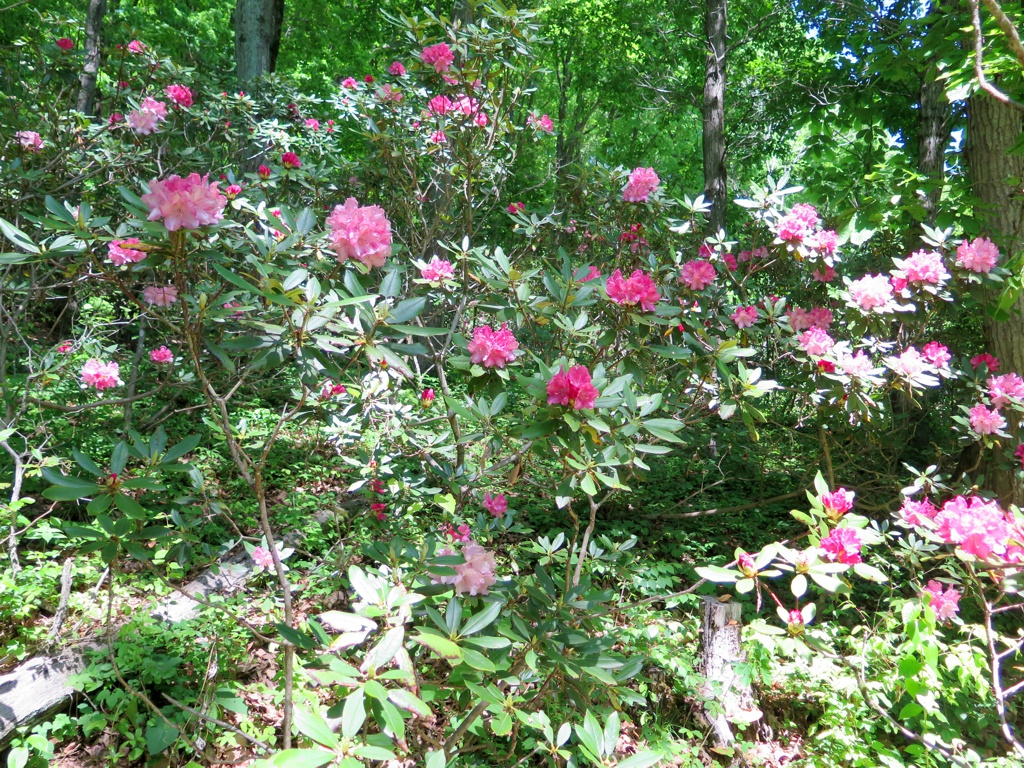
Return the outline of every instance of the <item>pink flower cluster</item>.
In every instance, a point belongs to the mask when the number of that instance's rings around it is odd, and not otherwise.
[[[124,239],[111,241],[108,245],[108,258],[115,266],[122,266],[128,263],[137,263],[146,258],[146,252],[128,247],[132,245],[136,245],[140,243],[139,238],[126,238]]]
[[[820,222],[818,212],[814,206],[807,204],[796,204],[789,213],[778,222],[776,233],[780,240],[792,243],[801,243],[813,234]]]
[[[715,281],[716,275],[714,267],[709,261],[702,259],[695,259],[689,261],[682,266],[680,277],[680,281],[693,291],[700,291]]]
[[[871,374],[874,369],[873,363],[863,350],[859,350],[853,355],[844,355],[838,359],[839,366],[844,374],[854,377],[862,378]]]
[[[854,564],[862,562],[860,551],[863,543],[857,530],[849,527],[840,527],[832,530],[826,538],[822,539],[820,547],[826,560],[845,564]]]
[[[946,502],[934,520],[937,534],[946,542],[956,545],[963,552],[983,560],[989,559],[995,556],[1009,562],[1024,562],[1024,525],[1014,521],[994,502],[973,495],[969,500],[961,495]]]
[[[576,410],[591,409],[595,407],[596,398],[600,395],[598,391],[593,385],[590,372],[584,365],[572,366],[567,372],[563,366],[550,380],[547,385],[547,401],[549,405],[559,405],[568,406]]]
[[[829,516],[836,519],[852,509],[854,504],[855,492],[846,490],[842,487],[833,492],[828,493],[821,495],[821,502]]]
[[[188,87],[180,84],[173,84],[165,87],[165,93],[170,100],[177,106],[187,108],[193,106],[193,93]]]
[[[914,525],[922,525],[924,520],[934,520],[939,511],[929,499],[925,498],[920,501],[906,499],[903,503],[899,511],[900,516],[907,524]]]
[[[143,297],[146,303],[156,306],[165,308],[171,306],[177,302],[178,296],[177,288],[171,285],[163,286],[154,286],[147,286],[143,292]]]
[[[1014,372],[1002,375],[989,377],[987,383],[989,396],[994,407],[998,409],[1008,404],[1013,400],[1019,401],[1024,400],[1024,380]]]
[[[971,428],[979,435],[986,435],[993,434],[1006,428],[1006,421],[997,408],[989,409],[979,403],[969,410],[969,419]]]
[[[919,250],[904,260],[898,269],[893,271],[894,277],[912,284],[919,284],[940,285],[950,278],[940,253],[932,251]]]
[[[649,275],[640,270],[635,270],[628,279],[624,279],[621,270],[617,269],[607,280],[605,289],[607,295],[610,300],[622,306],[639,306],[645,311],[653,311],[661,297],[656,285]]]
[[[138,110],[130,112],[127,119],[129,125],[133,130],[142,135],[149,135],[156,131],[159,123],[166,120],[167,108],[166,104],[147,96],[142,102]]]
[[[756,307],[752,305],[740,306],[729,316],[739,329],[743,329],[752,326],[757,322],[758,314]]]
[[[795,333],[812,328],[828,329],[833,321],[832,311],[824,307],[816,307],[807,312],[799,307],[794,306],[786,312],[786,317]]]
[[[454,54],[446,43],[440,43],[430,46],[424,47],[421,52],[420,57],[422,62],[426,65],[434,67],[436,73],[442,73],[447,71],[454,62]]]
[[[982,353],[973,357],[969,361],[972,367],[976,370],[980,365],[985,364],[989,373],[995,373],[999,371],[1000,367],[1000,361],[989,353]]]
[[[434,581],[438,583],[454,585],[456,594],[468,593],[472,596],[488,594],[490,587],[496,583],[495,571],[496,565],[493,553],[489,552],[471,539],[459,536],[452,539],[465,542],[460,554],[450,547],[441,548],[437,554],[442,556],[461,554],[465,562],[454,566],[456,574],[452,576],[434,576]],[[460,531],[465,527],[467,535],[469,531],[467,526],[461,525]]]
[[[508,508],[508,503],[505,494],[499,493],[493,496],[488,492],[484,492],[483,505],[493,517],[500,518],[504,516]]]
[[[835,342],[827,332],[820,328],[814,327],[802,333],[798,336],[798,342],[801,348],[809,355],[813,357],[821,357],[826,355],[833,349]]]
[[[997,263],[1000,256],[998,248],[992,241],[984,237],[980,237],[971,242],[965,240],[961,242],[957,249],[956,264],[961,267],[977,273],[988,273]]]
[[[350,258],[356,259],[369,268],[383,266],[387,257],[391,254],[392,233],[390,223],[383,209],[377,205],[360,206],[355,198],[349,197],[344,204],[336,206],[327,220],[330,231],[331,242],[340,264]]]
[[[81,374],[81,381],[88,386],[92,386],[101,391],[110,388],[123,385],[123,381],[119,378],[119,365],[115,362],[105,363],[97,358],[91,358],[84,365]]]
[[[832,266],[826,266],[824,272],[817,269],[815,269],[812,275],[812,279],[817,282],[828,283],[832,282],[835,278],[837,274],[835,270]]]
[[[885,309],[893,299],[893,289],[888,279],[883,275],[873,275],[869,274],[851,283],[849,288],[852,300],[862,311],[869,311],[880,308]]]
[[[299,169],[302,164],[301,160],[295,152],[284,152],[281,157],[281,161],[283,166],[288,169]]]
[[[549,134],[554,132],[554,124],[550,117],[546,114],[539,116],[533,111],[527,118],[527,125],[535,130],[539,130]],[[657,180],[655,180],[655,188],[657,185]]]
[[[805,243],[811,248],[821,254],[829,256],[834,255],[838,247],[838,234],[833,230],[821,230],[812,234],[806,238]]]
[[[649,167],[637,167],[630,174],[627,183],[622,192],[622,199],[627,202],[647,202],[651,193],[657,189],[660,183],[660,179],[654,169]]]
[[[261,546],[256,546],[253,551],[252,558],[255,565],[259,568],[267,570],[271,570],[275,568],[272,554],[268,549]]]
[[[428,103],[428,109],[432,114],[443,116],[455,110],[455,104],[446,95],[439,95],[432,98]]]
[[[150,192],[142,196],[142,200],[150,209],[148,220],[152,221],[162,219],[168,231],[175,231],[179,229],[191,229],[214,224],[221,220],[227,200],[217,189],[219,182],[209,182],[209,174],[201,176],[197,173],[191,173],[186,179],[174,174],[162,181],[154,179],[149,184]]]
[[[34,131],[23,130],[16,133],[15,136],[22,148],[30,152],[40,152],[43,148],[43,142],[39,133]]]
[[[922,349],[921,353],[923,358],[938,369],[948,369],[951,358],[948,348],[944,345],[934,340],[927,343]]]
[[[933,610],[938,620],[943,621],[951,619],[959,612],[959,602],[961,595],[955,588],[951,587],[943,591],[942,584],[936,580],[930,580],[925,586],[921,596],[930,595],[930,606]]]
[[[133,54],[139,54],[143,53],[146,49],[146,45],[137,39],[130,42],[127,47],[128,51]]]
[[[473,336],[468,345],[472,363],[482,365],[486,368],[504,368],[506,364],[515,361],[515,353],[520,345],[505,323],[497,331],[486,325],[476,327],[473,332]]]
[[[400,61],[395,61],[389,66],[388,70],[389,74],[398,77],[405,75],[406,71],[404,66]]]
[[[156,364],[163,364],[171,362],[175,356],[173,354],[165,345],[150,351],[150,361]]]
[[[440,283],[453,278],[454,274],[454,269],[452,264],[448,261],[434,256],[429,263],[420,269],[422,279],[426,280],[433,283]]]

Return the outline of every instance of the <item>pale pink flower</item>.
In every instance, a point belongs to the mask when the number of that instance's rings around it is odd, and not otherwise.
[[[922,349],[922,356],[937,369],[948,369],[951,358],[947,347],[939,342],[933,340],[927,343]]]
[[[551,378],[547,385],[547,401],[549,405],[563,405],[571,407],[576,410],[590,409],[595,407],[596,398],[600,395],[598,391],[593,385],[590,372],[584,365],[572,366],[567,372],[563,367]]]
[[[39,132],[24,130],[16,133],[15,136],[24,150],[31,152],[38,152],[42,150],[44,145]]]
[[[165,87],[165,93],[170,100],[177,106],[187,108],[193,106],[193,92],[186,86],[178,84],[173,84]]]
[[[355,198],[349,197],[344,204],[336,206],[327,220],[332,245],[340,264],[350,258],[356,259],[367,267],[382,267],[392,250],[391,246],[392,240],[391,226],[383,209],[377,205],[360,206]]]
[[[824,307],[814,307],[807,314],[807,318],[810,323],[810,327],[816,327],[824,329],[828,329],[831,325],[833,321],[833,315],[831,311]]]
[[[715,281],[716,275],[715,269],[709,261],[702,259],[696,259],[689,261],[682,266],[680,280],[690,289],[696,291],[700,291]]]
[[[818,282],[829,283],[836,278],[836,272],[834,268],[830,266],[826,266],[824,272],[817,269],[815,269],[812,275],[812,279]]]
[[[578,282],[583,283],[591,281],[600,277],[601,274],[597,267],[591,264],[588,268],[588,273],[580,278]]]
[[[515,361],[515,351],[519,349],[519,344],[505,323],[498,330],[494,330],[488,326],[479,326],[474,329],[472,339],[468,345],[472,363],[482,365],[486,368],[504,368],[506,364]]]
[[[973,368],[977,369],[980,365],[985,364],[989,373],[995,373],[999,371],[1000,367],[1000,361],[989,353],[982,353],[973,357],[969,361]]]
[[[813,234],[820,221],[817,211],[814,206],[807,204],[796,204],[790,212],[780,220],[777,226],[776,233],[782,241],[800,243]]]
[[[849,527],[834,528],[828,536],[821,541],[820,547],[826,560],[845,564],[854,564],[862,562],[860,551],[863,543],[857,530]]]
[[[432,114],[439,115],[444,115],[451,112],[455,109],[455,105],[446,95],[439,95],[432,98],[428,103],[428,108]]]
[[[606,283],[606,294],[611,301],[623,306],[639,306],[645,311],[653,311],[661,297],[656,285],[651,277],[640,270],[635,270],[628,279],[624,279],[621,270],[616,270],[608,279]]]
[[[660,183],[660,179],[654,169],[649,167],[637,167],[630,173],[627,183],[622,192],[623,200],[629,202],[647,202],[651,193],[657,189]]]
[[[812,327],[813,324],[809,313],[805,310],[797,306],[792,306],[787,311],[785,315],[794,333],[799,333]]]
[[[911,525],[921,525],[924,519],[930,520],[934,520],[939,511],[929,499],[925,498],[920,501],[915,501],[907,498],[903,503],[899,511],[901,518],[907,523]]]
[[[1019,401],[1024,400],[1024,380],[1014,372],[1002,375],[989,377],[987,384],[989,396],[994,407],[999,408],[1010,403],[1011,399]]]
[[[105,363],[98,359],[92,358],[87,361],[83,367],[80,378],[85,385],[92,386],[101,391],[110,388],[123,385],[123,381],[119,378],[119,365],[115,362]]]
[[[915,347],[911,346],[906,349],[897,357],[885,358],[889,368],[899,375],[909,379],[913,379],[922,373],[928,372],[932,368],[931,364],[927,361]]]
[[[403,93],[399,90],[394,88],[389,84],[385,84],[382,90],[381,97],[383,101],[397,104],[403,101],[404,97]]]
[[[253,561],[256,566],[267,570],[271,570],[275,568],[272,553],[267,549],[261,546],[256,546],[252,554]]]
[[[431,144],[439,145],[447,143],[447,136],[443,130],[437,130],[431,134],[428,140]]]
[[[160,307],[169,307],[176,303],[178,298],[177,288],[171,285],[163,286],[154,286],[145,287],[143,294],[144,301],[149,304]]]
[[[930,605],[934,612],[937,619],[942,621],[951,619],[958,613],[960,594],[955,588],[949,587],[944,593],[941,582],[932,580],[927,583],[922,593],[922,599],[926,593],[931,596]]]
[[[420,55],[421,61],[428,66],[433,66],[436,73],[442,73],[447,71],[454,62],[454,54],[446,43],[440,43],[423,48]]]
[[[460,94],[452,104],[452,108],[467,116],[473,115],[479,111],[480,105],[480,101],[465,94]]]
[[[1014,530],[1006,519],[1003,511],[995,501],[987,501],[976,496],[969,499],[959,496],[946,502],[935,519],[937,535],[945,541],[957,546],[964,552],[980,559],[986,559],[994,555],[1001,556],[1007,552],[1009,539]]]
[[[961,242],[957,249],[956,264],[964,268],[979,273],[988,273],[996,264],[1000,256],[997,246],[990,240],[984,237],[980,237],[971,242],[965,240]]]
[[[124,239],[111,241],[108,245],[108,259],[117,266],[122,266],[128,263],[137,263],[146,258],[146,252],[139,250],[130,248],[129,245],[136,245],[140,243],[139,238],[126,238]]]
[[[149,356],[152,363],[159,364],[170,363],[174,357],[173,353],[166,346],[162,346],[155,349],[151,350]]]
[[[800,347],[809,355],[813,357],[820,357],[828,354],[832,349],[835,342],[827,332],[820,328],[815,327],[804,332],[799,335],[798,340]]]
[[[490,586],[494,585],[497,580],[495,576],[496,564],[494,555],[475,542],[469,541],[463,546],[461,554],[465,562],[454,567],[457,573],[457,577],[454,583],[456,594],[467,593],[472,596],[488,594]]]
[[[141,41],[137,40],[132,40],[127,47],[128,51],[133,54],[141,54],[146,50],[146,46]]]
[[[484,492],[483,505],[493,517],[498,518],[503,517],[507,511],[508,507],[508,503],[504,493],[498,493],[492,497],[489,492]]]
[[[405,75],[406,71],[404,66],[400,61],[395,61],[389,66],[388,70],[389,74],[398,77]]]
[[[141,135],[149,135],[156,131],[159,123],[166,120],[167,108],[166,104],[147,96],[140,105],[139,109],[129,113],[127,120],[130,127]]]
[[[970,424],[972,429],[979,435],[989,435],[1005,429],[1006,425],[1006,421],[997,408],[989,409],[982,404],[976,404],[970,411]]]
[[[873,275],[869,274],[851,283],[849,288],[853,302],[859,306],[862,311],[870,311],[877,308],[884,308],[893,300],[893,289],[885,275]]]
[[[149,221],[162,219],[168,231],[175,231],[182,228],[191,229],[214,224],[221,220],[227,200],[217,189],[219,182],[209,182],[209,175],[201,176],[197,173],[192,173],[186,179],[173,174],[163,181],[154,179],[149,183],[150,192],[142,196],[142,201],[150,208]]]
[[[758,313],[755,306],[751,305],[747,306],[740,306],[729,316],[739,329],[743,329],[754,325],[758,319]]]
[[[854,504],[855,492],[846,490],[845,488],[840,488],[833,492],[821,495],[821,503],[830,516],[836,519],[852,509]]]
[[[852,356],[847,355],[839,358],[838,363],[844,374],[854,377],[862,378],[871,374],[874,369],[871,359],[860,349]]]
[[[908,283],[938,285],[949,279],[950,275],[946,269],[941,254],[933,251],[918,250],[902,262],[902,267],[893,274],[906,279]]]
[[[836,252],[838,245],[838,236],[836,232],[832,230],[821,230],[809,236],[805,242],[808,246],[822,254],[828,255],[832,255]]]
[[[449,261],[440,259],[435,255],[428,264],[420,270],[422,279],[435,283],[440,283],[446,280],[454,278],[454,270],[453,266]]]

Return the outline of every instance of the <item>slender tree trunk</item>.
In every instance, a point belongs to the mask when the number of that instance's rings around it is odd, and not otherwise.
[[[235,35],[236,72],[239,83],[243,85],[254,78],[274,71],[281,37],[284,9],[284,0],[236,0],[234,19]]]
[[[101,37],[103,17],[106,11],[106,0],[89,0],[86,21],[86,28],[84,48],[84,65],[80,80],[80,88],[77,101],[77,109],[87,115],[92,115],[94,111],[97,75],[101,64],[102,42]]]
[[[927,178],[925,187],[918,197],[926,212],[924,223],[933,227],[945,180],[945,149],[949,142],[951,105],[946,98],[944,83],[939,78],[938,57],[933,56],[927,60],[922,72],[919,93],[918,134],[918,171]],[[938,9],[939,2],[931,2],[928,7],[926,16],[932,16]],[[921,244],[916,239],[911,247],[916,250]],[[925,35],[935,32],[931,24]]]
[[[727,172],[725,160],[726,151],[725,136],[725,104],[726,68],[727,0],[706,0],[705,27],[708,50],[705,68],[705,81],[703,95],[703,130],[702,135],[704,184],[704,196],[712,204],[707,230],[712,234],[725,227],[727,197],[726,188]]]
[[[968,105],[968,132],[965,152],[972,191],[980,203],[978,218],[985,222],[987,233],[1000,247],[1004,261],[1018,252],[1024,242],[1024,199],[1020,194],[1020,179],[1024,177],[1024,156],[1007,154],[1024,129],[1024,115],[1012,107],[999,102],[980,90],[970,98]],[[1000,360],[1000,373],[1014,372],[1024,375],[1024,296],[1013,307],[1010,318],[1001,322],[985,317],[984,332],[986,349]],[[1024,490],[1011,471],[1001,471],[994,463],[986,472],[988,484],[1004,503],[1024,503]],[[1017,424],[1011,424],[1011,433],[1016,440],[1019,430]]]

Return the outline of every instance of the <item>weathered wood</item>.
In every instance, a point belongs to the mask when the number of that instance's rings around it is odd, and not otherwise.
[[[68,647],[56,654],[36,657],[22,664],[10,673],[0,676],[0,749],[7,745],[17,728],[38,722],[70,702],[77,692],[68,682],[71,677],[84,671],[88,664],[89,652],[103,648],[103,644],[94,637]],[[241,588],[254,571],[254,564],[247,552],[243,551],[221,562],[217,576],[209,569],[182,589],[189,594],[204,598],[216,592],[230,594]],[[173,624],[197,616],[202,605],[178,592],[161,601],[152,615]]]
[[[746,660],[741,643],[741,604],[723,601],[707,596],[703,600],[702,621],[702,672],[708,684],[703,692],[716,702],[704,713],[717,747],[734,747],[735,741],[731,723],[750,724],[761,717],[750,686],[738,678],[733,666]],[[736,754],[728,764],[733,768],[747,764],[742,755]]]

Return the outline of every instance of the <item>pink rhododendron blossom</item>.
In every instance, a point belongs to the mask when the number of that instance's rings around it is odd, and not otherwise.
[[[465,94],[460,94],[454,102],[450,102],[453,109],[460,112],[464,115],[469,116],[478,112],[480,108],[480,101]]]
[[[271,168],[263,164],[262,163],[259,167],[257,172],[259,177],[264,180],[269,179],[272,173]]]
[[[389,66],[388,70],[389,74],[399,77],[406,74],[406,70],[403,64],[399,61],[395,61]]]
[[[983,364],[985,364],[989,373],[995,373],[999,371],[1000,367],[1000,361],[989,353],[982,353],[971,358],[969,362],[975,370]]]
[[[743,329],[752,326],[757,322],[758,314],[756,307],[752,305],[747,306],[740,306],[729,316],[739,329]]]
[[[807,204],[796,204],[787,215],[780,220],[777,226],[776,233],[780,240],[788,242],[800,243],[812,235],[820,221],[817,211],[814,206]]]
[[[268,549],[261,546],[256,546],[253,551],[252,556],[253,561],[256,566],[267,570],[271,570],[275,568],[274,562],[272,554]]]
[[[590,409],[595,407],[595,401],[599,394],[598,390],[593,386],[590,372],[584,365],[572,366],[567,372],[563,367],[551,378],[547,385],[547,401],[549,405],[563,405],[571,407],[576,410]]]
[[[1014,452],[1014,457],[1020,461],[1022,469],[1024,469],[1024,443],[1017,446]]]
[[[115,362],[105,363],[98,359],[92,358],[87,361],[83,367],[80,378],[85,385],[92,386],[101,391],[110,388],[123,385],[123,381],[119,378],[119,365]]]
[[[225,188],[224,193],[226,197],[230,200],[235,199],[242,191],[242,187],[237,184],[232,184]]]
[[[108,259],[117,266],[122,266],[128,263],[137,263],[146,258],[146,252],[128,247],[130,246],[140,244],[139,238],[126,238],[124,239],[111,241],[108,245]]]
[[[893,289],[885,275],[873,275],[869,274],[851,283],[849,288],[853,302],[864,311],[870,311],[877,308],[884,308],[893,298]]]
[[[1011,399],[1019,401],[1024,400],[1024,380],[1014,372],[1002,375],[989,377],[987,384],[989,396],[994,407],[999,408],[1010,403]]]
[[[697,291],[703,290],[707,286],[714,282],[716,278],[716,273],[714,267],[709,261],[701,259],[697,259],[689,261],[683,265],[681,270],[680,281],[692,290]]]
[[[659,186],[660,180],[653,168],[637,167],[630,174],[626,185],[623,190],[622,195],[623,200],[629,202],[647,202],[650,196]]]
[[[153,133],[157,130],[159,123],[166,120],[167,107],[165,103],[156,100],[151,97],[146,97],[138,109],[129,113],[127,118],[128,124],[133,130],[142,135],[148,135]]]
[[[179,229],[191,229],[214,224],[221,220],[227,200],[217,189],[219,182],[208,182],[209,175],[201,176],[197,173],[192,173],[186,179],[173,174],[163,181],[154,179],[149,183],[150,192],[142,196],[142,201],[150,208],[149,221],[162,220],[168,231],[175,231]]]
[[[454,277],[454,269],[452,264],[448,261],[434,256],[428,264],[421,269],[421,278],[432,282],[439,283]]]
[[[920,501],[915,501],[907,498],[903,503],[899,511],[901,518],[907,523],[911,525],[921,525],[924,519],[930,520],[934,520],[939,511],[929,499],[925,498]]]
[[[351,77],[346,77],[342,82],[342,87],[346,89],[354,89],[358,87],[358,81]]]
[[[474,121],[475,125],[482,128],[487,126],[489,121],[488,116],[484,112],[480,111],[474,117]]]
[[[812,328],[799,335],[798,342],[801,348],[809,355],[813,357],[820,357],[828,354],[832,349],[835,342],[827,332],[820,328]]]
[[[554,124],[550,117],[546,114],[539,116],[533,112],[527,117],[527,125],[535,130],[539,130],[548,133],[553,133],[554,129]],[[657,182],[654,183],[656,187]]]
[[[187,108],[193,106],[193,93],[189,87],[179,84],[173,84],[165,87],[165,93],[170,100],[177,106]]]
[[[525,204],[521,202],[514,202],[510,203],[507,209],[508,213],[514,215],[523,212],[525,209]]]
[[[454,566],[458,576],[454,582],[456,594],[467,593],[472,596],[488,594],[490,587],[495,584],[497,580],[495,576],[496,564],[494,555],[475,542],[469,541],[463,546],[461,554],[465,561],[463,564]]]
[[[980,237],[971,242],[965,240],[961,242],[957,249],[956,264],[964,268],[979,273],[988,273],[996,264],[1000,256],[997,246],[990,240],[984,237]]]
[[[314,118],[309,118],[305,120],[305,126],[314,132],[320,130],[320,124],[318,120]]]
[[[836,276],[836,272],[834,268],[830,266],[826,266],[824,272],[817,269],[815,269],[812,275],[812,279],[817,282],[828,283],[832,282]]]
[[[738,264],[736,258],[733,254],[728,253],[722,256],[722,261],[726,266],[729,271],[736,271],[738,268]]]
[[[839,358],[838,363],[844,374],[854,377],[862,378],[871,374],[874,368],[871,360],[861,349],[851,356],[843,356]]]
[[[824,329],[828,329],[831,325],[833,321],[833,315],[831,311],[824,307],[814,307],[807,314],[807,318],[810,323],[810,327],[815,327]]]
[[[908,379],[912,379],[930,370],[932,366],[921,354],[915,347],[909,347],[897,357],[886,358],[886,360],[891,370],[900,375]]]
[[[931,251],[919,250],[903,261],[902,266],[895,274],[914,284],[923,284],[938,285],[949,279],[950,275],[946,269],[941,254]]]
[[[431,144],[439,145],[447,143],[447,137],[444,131],[438,130],[431,134],[428,140]]]
[[[1006,428],[1006,420],[1000,413],[997,408],[989,409],[982,404],[976,404],[970,411],[970,423],[971,427],[977,434],[982,435],[993,434]]]
[[[302,164],[300,159],[296,153],[292,152],[286,152],[282,154],[281,159],[282,164],[287,168],[296,169],[300,168]]]
[[[816,360],[816,365],[819,372],[833,374],[836,368],[835,364],[831,361],[823,359]]]
[[[601,275],[600,271],[598,270],[596,266],[590,265],[588,268],[588,273],[580,278],[578,282],[583,283],[591,281],[600,277]]]
[[[420,395],[420,406],[428,410],[431,407],[435,399],[435,391],[431,388],[425,388]]]
[[[403,101],[404,97],[403,93],[399,90],[394,88],[389,84],[385,84],[381,92],[381,97],[383,101],[397,104]]]
[[[745,576],[749,578],[756,576],[758,571],[756,567],[756,562],[754,558],[750,553],[742,552],[737,559],[737,566],[739,571]]]
[[[454,103],[445,95],[439,95],[432,98],[428,103],[428,108],[432,114],[439,115],[444,115],[453,111],[455,107]]]
[[[922,349],[921,353],[925,360],[926,360],[938,369],[948,369],[951,358],[947,347],[939,342],[933,340],[927,343]]]
[[[941,583],[935,580],[930,580],[922,591],[922,597],[926,594],[931,595],[930,606],[938,619],[943,621],[951,619],[958,613],[960,594],[955,588],[951,587],[944,591]]]
[[[508,507],[508,503],[504,493],[499,493],[493,496],[488,492],[484,492],[483,505],[493,517],[498,518],[503,517],[507,511]]]
[[[69,342],[65,342],[57,347],[56,351],[62,354],[65,354],[69,352],[73,349],[73,344]]]
[[[827,561],[848,564],[854,564],[862,562],[860,551],[863,543],[857,530],[849,527],[834,528],[828,536],[821,541],[820,546],[824,557]]]
[[[132,40],[127,47],[128,51],[133,54],[141,54],[146,50],[146,46],[141,41],[137,40]]]
[[[855,495],[854,491],[848,491],[844,488],[840,488],[835,491],[821,495],[821,502],[826,511],[832,519],[837,519],[853,508]]]
[[[832,230],[822,230],[810,235],[806,240],[806,245],[822,254],[831,256],[835,254],[838,246],[838,236],[836,232]]]
[[[15,136],[22,148],[30,152],[38,152],[42,150],[44,145],[39,132],[24,130],[16,133]]]
[[[788,614],[787,628],[791,635],[798,635],[803,633],[805,625],[805,619],[802,612],[799,610],[794,609],[789,611]]]
[[[442,73],[447,71],[454,62],[454,54],[446,43],[440,43],[430,46],[424,47],[421,52],[420,57],[422,62],[426,65],[434,67],[436,73]]]
[[[364,82],[368,84],[372,84],[374,81],[374,77],[371,75],[368,75],[364,76]]]
[[[749,263],[752,259],[752,251],[748,250],[743,250],[738,253],[737,259],[739,263]]]
[[[794,333],[799,333],[812,327],[812,322],[809,313],[805,310],[797,306],[792,306],[786,311],[785,315]]]
[[[156,364],[162,364],[171,362],[174,357],[173,353],[166,346],[162,346],[155,349],[151,350],[149,355],[150,361]]]
[[[342,263],[350,258],[356,259],[369,268],[382,267],[392,250],[391,246],[392,240],[391,225],[383,209],[377,205],[360,206],[355,198],[349,197],[343,205],[337,205],[327,220],[332,246],[337,255],[338,261]]]
[[[165,308],[171,306],[177,302],[178,296],[177,288],[171,285],[163,286],[154,286],[147,286],[143,292],[143,297],[145,302],[152,305]]]
[[[468,345],[472,363],[482,365],[486,368],[504,368],[506,364],[515,361],[515,351],[519,349],[519,344],[505,323],[498,330],[494,330],[488,326],[479,326],[474,329],[472,339]]]
[[[645,311],[653,311],[661,296],[652,278],[641,270],[635,270],[628,279],[624,279],[621,270],[616,270],[608,279],[606,285],[606,294],[611,301],[623,306],[639,306]]]
[[[1007,552],[1009,539],[1012,534],[1020,534],[1007,521],[1003,511],[995,501],[988,501],[976,496],[967,499],[961,495],[946,502],[935,519],[937,535],[946,542],[956,545],[964,552],[980,559],[988,559],[994,555],[1001,556]]]
[[[432,583],[438,584],[454,585],[458,577],[457,573],[447,576],[430,573]],[[466,530],[466,537],[464,540],[455,538],[453,527],[450,524],[441,528],[441,532],[447,535],[454,541],[468,541],[471,535],[468,526],[463,526]],[[458,555],[457,551],[451,547],[446,546],[437,550],[436,556],[441,557],[448,557]]]
[[[74,42],[69,38],[64,37],[57,39],[56,44],[59,48],[65,51],[71,51],[74,47]]]

